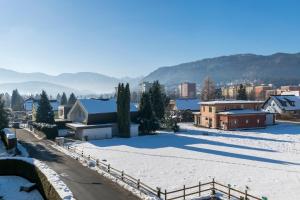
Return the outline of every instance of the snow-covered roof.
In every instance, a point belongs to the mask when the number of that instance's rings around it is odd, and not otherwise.
[[[198,99],[177,99],[176,102],[176,106],[177,110],[200,110],[200,108],[199,104],[200,104]]]
[[[108,113],[118,112],[117,111],[117,104],[115,99],[78,99],[79,102],[89,114]],[[136,112],[137,110],[136,106],[132,103],[130,105],[130,111],[132,112]]]
[[[230,110],[226,111],[218,112],[218,114],[225,115],[233,115],[248,114],[267,114],[267,112],[255,110],[245,109],[240,109],[236,110]]]
[[[229,101],[224,100],[220,101],[215,101],[201,102],[201,104],[209,105],[224,104],[252,104],[257,103],[255,104],[264,103],[264,101],[256,101],[240,100],[231,100]]]
[[[292,111],[293,110],[300,110],[300,98],[299,96],[289,95],[273,95],[275,96],[271,96],[271,98],[275,98],[280,105],[284,110]]]

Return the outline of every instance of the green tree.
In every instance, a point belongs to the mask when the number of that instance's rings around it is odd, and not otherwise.
[[[0,98],[0,130],[2,130],[4,128],[8,127],[8,114],[4,107],[4,100],[3,102],[2,98]]]
[[[240,84],[239,88],[237,92],[238,93],[237,96],[237,100],[247,100],[248,99],[247,96],[246,89],[243,84]]]
[[[161,90],[161,86],[159,82],[160,81],[155,81],[149,91],[150,93],[150,95],[152,107],[156,117],[160,120],[161,120],[164,118],[165,110],[165,100],[166,96],[165,95]]]
[[[47,95],[45,91],[42,91],[41,97],[38,103],[38,106],[36,114],[36,122],[52,124],[54,124],[54,113],[51,105]]]
[[[152,108],[151,98],[149,94],[150,93],[143,93],[141,97],[139,108],[139,118],[140,130],[143,134],[147,134],[152,133],[158,129],[159,128],[159,124],[158,120],[155,115]]]
[[[124,88],[124,84],[123,83],[118,85],[117,98],[117,115],[118,129],[121,137],[130,137],[130,90],[128,82]]]
[[[14,91],[13,89],[11,100],[11,107],[13,111],[22,111],[23,109],[23,99],[21,95],[19,93],[17,89],[15,89]]]
[[[75,97],[74,93],[71,93],[68,101],[68,105],[73,106],[77,100],[76,95]]]
[[[67,105],[68,103],[67,97],[64,91],[63,93],[60,101],[60,105]]]

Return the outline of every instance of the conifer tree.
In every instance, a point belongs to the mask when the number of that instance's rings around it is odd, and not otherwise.
[[[23,110],[23,99],[21,95],[19,93],[17,89],[15,89],[14,91],[13,89],[11,100],[11,107],[13,111],[19,111]]]
[[[149,94],[150,93],[143,93],[141,97],[139,108],[139,116],[140,130],[143,134],[147,134],[151,133],[155,131],[159,128],[159,123],[153,111],[152,107],[151,98]]]
[[[73,106],[77,100],[77,99],[74,94],[75,93],[71,93],[68,101],[68,105]]]
[[[237,98],[237,100],[247,100],[248,99],[247,96],[246,89],[243,84],[240,84],[238,91]]]
[[[2,98],[0,98],[0,130],[2,130],[4,128],[8,127],[8,114],[4,107],[4,102]]]
[[[130,120],[131,122],[130,115],[130,88],[128,82],[125,87],[124,94],[124,117],[123,115],[124,119],[124,131],[125,137],[130,137]]]
[[[124,88],[124,84],[123,83],[118,85],[117,98],[117,115],[118,129],[121,137],[130,137],[130,91],[128,82]]]
[[[45,91],[42,91],[41,97],[38,103],[38,106],[36,114],[36,122],[52,124],[54,123],[54,113],[51,105],[47,95]]]
[[[155,81],[150,89],[150,96],[151,100],[152,108],[154,112],[156,117],[160,120],[162,120],[164,116],[165,112],[165,96],[162,92],[161,90],[161,86],[159,83],[159,81]]]
[[[61,98],[62,98],[60,94],[58,93],[56,97],[56,100],[59,102],[61,102]]]
[[[60,105],[67,105],[68,103],[67,97],[64,91],[63,93],[60,101]]]

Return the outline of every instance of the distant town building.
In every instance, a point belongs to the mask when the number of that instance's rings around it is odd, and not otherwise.
[[[257,100],[265,100],[266,98],[266,91],[268,90],[272,90],[273,88],[273,86],[271,85],[262,85],[258,86],[255,86],[255,96]]]
[[[280,90],[281,88],[281,91],[287,92],[285,91],[300,91],[300,86],[289,85],[287,86],[281,86]]]
[[[270,124],[274,124],[274,114],[261,111],[261,107],[264,102],[262,101],[251,101],[235,100],[233,101],[221,101],[201,102],[200,112],[194,114],[194,121],[195,125],[210,128],[216,128],[228,130],[264,127]]]
[[[145,81],[141,83],[140,84],[140,89],[141,93],[149,92],[150,88],[151,88],[153,84],[154,83]],[[161,91],[164,92],[165,92],[165,86],[162,84],[160,84],[161,88]]]
[[[230,86],[226,86],[221,88],[222,92],[222,96],[224,96],[226,100],[227,99],[236,99],[239,86],[240,85],[232,85]]]
[[[185,82],[181,83],[178,87],[179,91],[179,94],[180,98],[195,98],[196,96],[196,83]]]

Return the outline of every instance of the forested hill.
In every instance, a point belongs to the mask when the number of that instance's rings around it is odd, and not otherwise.
[[[202,83],[203,79],[208,76],[212,77],[217,83],[225,83],[245,80],[252,81],[257,80],[266,83],[272,83],[277,85],[292,84],[300,84],[300,53],[293,54],[281,53],[277,53],[272,55],[266,56],[251,54],[241,54],[205,59],[197,61],[185,63],[173,66],[161,67],[154,71],[144,78],[145,81],[161,80],[159,81],[166,85],[170,85],[177,84],[183,81],[189,81],[198,83]]]

